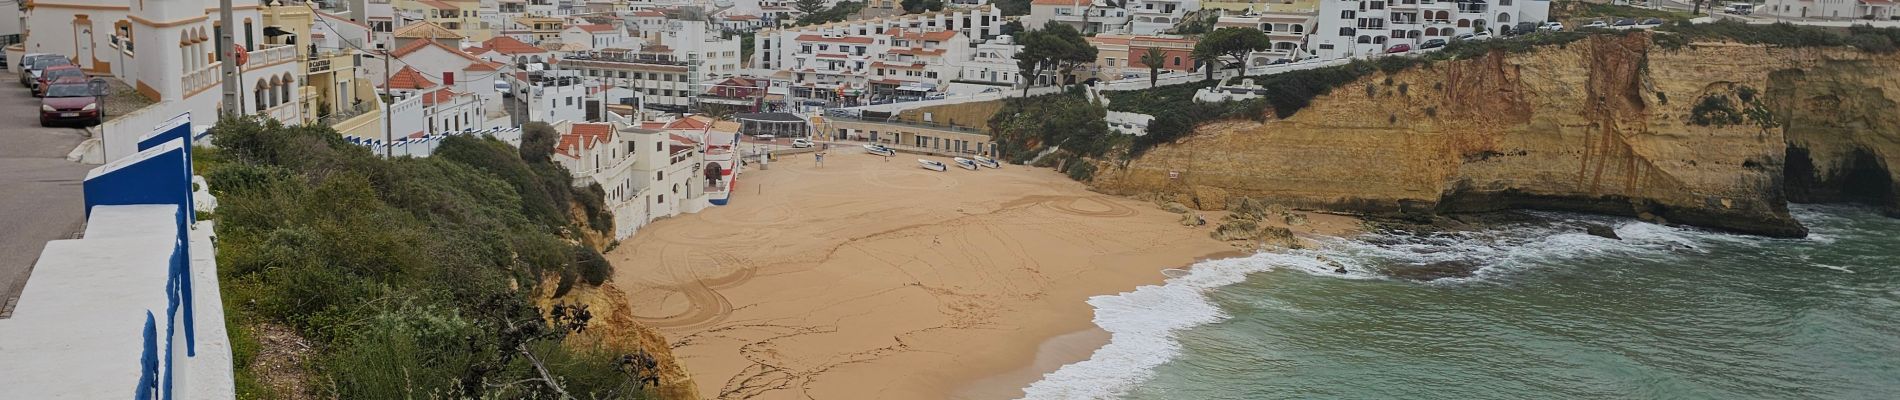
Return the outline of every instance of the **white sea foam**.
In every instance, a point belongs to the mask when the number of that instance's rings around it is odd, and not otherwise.
[[[1207,261],[1194,265],[1186,275],[1170,279],[1160,285],[1142,286],[1133,291],[1115,295],[1096,296],[1087,302],[1095,308],[1094,323],[1111,333],[1111,342],[1095,352],[1090,359],[1063,367],[1025,389],[1026,399],[1100,399],[1117,397],[1151,376],[1154,368],[1172,359],[1181,349],[1173,335],[1180,330],[1225,319],[1226,315],[1203,295],[1205,291],[1240,282],[1250,274],[1278,268],[1293,268],[1314,273],[1332,274],[1330,266],[1313,251],[1293,251],[1282,253],[1261,253],[1246,257]],[[1350,278],[1372,279],[1373,275],[1355,272],[1345,275]]]
[[[1095,308],[1094,323],[1111,333],[1111,341],[1085,361],[1064,366],[1024,389],[1027,399],[1099,399],[1119,397],[1151,377],[1155,368],[1173,359],[1182,350],[1174,335],[1186,329],[1226,319],[1227,315],[1205,296],[1205,292],[1243,281],[1250,274],[1277,269],[1291,269],[1314,275],[1351,279],[1385,279],[1377,271],[1381,265],[1424,264],[1457,261],[1470,262],[1479,266],[1471,277],[1440,279],[1431,284],[1454,285],[1488,280],[1520,269],[1553,264],[1553,260],[1593,257],[1670,257],[1706,253],[1712,245],[1730,243],[1758,243],[1769,239],[1658,225],[1629,219],[1557,213],[1535,213],[1548,222],[1517,224],[1479,231],[1418,234],[1373,232],[1351,239],[1324,239],[1320,250],[1283,251],[1198,263],[1184,274],[1172,270],[1164,284],[1140,287],[1128,293],[1093,297],[1087,302]],[[1589,235],[1580,228],[1585,222],[1612,226],[1620,240]],[[1796,209],[1794,214],[1803,220],[1831,218],[1825,210]],[[1345,275],[1333,272],[1341,264],[1351,271]]]

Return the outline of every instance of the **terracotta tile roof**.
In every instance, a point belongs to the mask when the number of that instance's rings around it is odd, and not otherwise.
[[[446,102],[450,102],[457,95],[454,91],[448,88],[444,88],[425,94],[422,101],[424,105],[433,105]]]
[[[663,129],[672,130],[701,130],[709,128],[709,124],[705,122],[700,121],[698,117],[685,117],[670,122],[665,125]]]
[[[928,32],[919,32],[900,30],[890,34],[894,37],[911,40],[936,41],[944,41],[955,37],[958,33],[957,31],[947,30]]]
[[[391,53],[396,57],[401,58],[406,57],[424,48],[431,47],[435,47],[452,54],[473,62],[484,62],[481,59],[459,49],[449,47],[432,40],[416,40],[403,47],[398,49]]]
[[[395,37],[400,38],[439,39],[464,39],[467,37],[436,24],[424,21],[410,24],[397,29],[391,34]]]
[[[562,135],[555,151],[570,157],[579,157],[578,150],[590,149],[606,142],[607,138],[612,133],[612,125],[604,123],[578,123],[570,125],[568,133]]]
[[[873,67],[885,67],[907,69],[923,69],[925,66],[921,63],[907,64],[901,63],[895,63],[877,62],[873,63]]]
[[[417,90],[430,88],[438,85],[413,67],[405,66],[402,69],[391,75],[382,87],[389,89],[396,89]]]
[[[542,49],[508,36],[497,36],[481,43],[485,47],[491,49],[502,54],[512,55],[521,54],[544,53],[547,51]]]
[[[886,52],[890,54],[913,55],[920,55],[935,56],[944,54],[947,50],[943,49],[933,49],[911,48],[894,48]]]
[[[799,41],[826,42],[841,43],[866,44],[870,44],[874,42],[873,38],[865,37],[828,37],[816,34],[802,34],[795,39]]]
[[[448,10],[459,10],[459,7],[437,0],[417,0],[416,2],[432,8]]]
[[[605,32],[610,32],[616,30],[614,26],[606,24],[589,24],[585,25],[577,25],[575,26],[586,32],[594,33]]]
[[[750,15],[736,15],[732,16],[729,16],[725,19],[732,20],[755,20],[760,18],[758,16]]]
[[[469,65],[469,66],[463,69],[466,71],[496,71],[500,68],[500,64],[485,61],[481,61]]]

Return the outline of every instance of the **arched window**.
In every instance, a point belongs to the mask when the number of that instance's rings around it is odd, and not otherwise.
[[[1498,5],[1501,6],[1509,6],[1513,5],[1512,0],[1498,0]]]
[[[1299,24],[1291,25],[1291,32],[1296,34],[1303,33],[1304,25]]]
[[[1182,58],[1178,56],[1177,56],[1173,58],[1173,66],[1181,66],[1182,62]]]
[[[1511,21],[1511,17],[1509,13],[1500,13],[1497,18],[1497,22],[1501,24],[1509,24]]]
[[[1357,37],[1357,43],[1363,44],[1372,43],[1371,37],[1366,35],[1362,35]]]
[[[1424,30],[1424,34],[1427,36],[1439,36],[1437,28],[1433,27],[1429,27]]]
[[[254,89],[254,109],[259,112],[263,111],[266,107],[268,100],[266,93],[268,90],[266,81],[259,79]]]
[[[1385,44],[1387,41],[1387,37],[1385,36],[1377,36],[1372,40],[1376,44]]]
[[[1456,27],[1465,28],[1471,27],[1471,21],[1467,19],[1461,19],[1457,21]]]
[[[280,103],[289,102],[296,102],[292,97],[292,88],[295,84],[293,78],[286,74],[278,87],[280,100]]]

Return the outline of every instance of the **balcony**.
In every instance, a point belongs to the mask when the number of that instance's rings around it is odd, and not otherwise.
[[[207,89],[222,83],[222,77],[220,71],[222,62],[214,62],[204,67],[186,74],[183,80],[183,85],[185,89],[186,93],[192,93]]]
[[[279,45],[275,47],[271,47],[249,52],[249,64],[244,66],[248,69],[261,68],[291,61],[297,58],[297,53],[298,47],[294,45]]]

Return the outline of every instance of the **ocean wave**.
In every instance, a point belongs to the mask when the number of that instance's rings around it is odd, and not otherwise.
[[[1188,274],[1169,279],[1160,285],[1143,286],[1126,293],[1093,297],[1088,302],[1095,310],[1094,323],[1111,334],[1111,342],[1099,349],[1088,360],[1064,366],[1024,389],[1027,399],[1101,399],[1118,397],[1150,377],[1154,368],[1174,358],[1181,350],[1174,333],[1188,328],[1225,319],[1227,315],[1204,295],[1206,291],[1241,282],[1250,274],[1280,268],[1291,268],[1313,273],[1333,273],[1321,252],[1307,250],[1278,253],[1259,253],[1245,257],[1204,261],[1191,267]],[[1373,279],[1377,276],[1364,273],[1352,273],[1345,278]]]
[[[1319,249],[1265,252],[1243,257],[1202,262],[1158,285],[1144,286],[1123,294],[1098,296],[1087,301],[1095,310],[1094,323],[1111,334],[1111,340],[1087,360],[1062,367],[1024,389],[1027,399],[1102,399],[1119,397],[1151,377],[1155,368],[1173,359],[1182,350],[1174,335],[1184,330],[1228,318],[1204,293],[1244,281],[1248,275],[1278,269],[1295,270],[1313,275],[1347,279],[1389,279],[1380,271],[1391,265],[1423,265],[1442,262],[1475,262],[1478,266],[1471,276],[1432,280],[1431,285],[1452,285],[1489,281],[1520,270],[1545,265],[1571,264],[1581,258],[1640,257],[1646,259],[1690,256],[1710,253],[1712,248],[1736,245],[1759,245],[1791,239],[1773,239],[1654,224],[1631,219],[1590,215],[1536,212],[1543,221],[1513,224],[1472,231],[1418,233],[1408,232],[1367,232],[1351,238],[1322,238]],[[1822,234],[1834,234],[1842,223],[1839,210],[1829,207],[1801,207],[1793,209],[1794,215]],[[1620,240],[1586,234],[1581,227],[1588,223],[1611,226]],[[1803,240],[1825,244],[1826,235]],[[1349,273],[1334,272],[1343,265]]]

